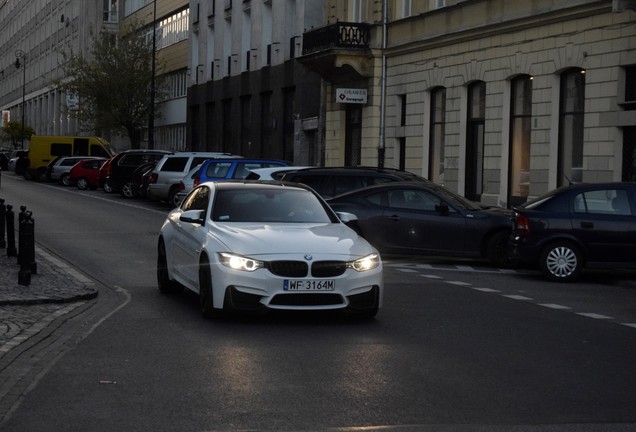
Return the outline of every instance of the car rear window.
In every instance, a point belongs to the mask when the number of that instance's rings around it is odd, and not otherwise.
[[[171,157],[166,159],[162,166],[160,170],[170,172],[180,172],[184,171],[189,158],[187,157]]]

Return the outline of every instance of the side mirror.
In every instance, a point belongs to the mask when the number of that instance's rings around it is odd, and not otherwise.
[[[357,216],[351,213],[345,212],[336,212],[336,213],[338,217],[343,223],[347,224],[358,220]]]
[[[195,223],[200,225],[204,225],[204,210],[190,210],[183,212],[179,219],[180,221],[188,223]]]
[[[441,215],[444,216],[448,216],[449,214],[449,208],[447,204],[443,202],[441,202],[435,206],[435,210]]]

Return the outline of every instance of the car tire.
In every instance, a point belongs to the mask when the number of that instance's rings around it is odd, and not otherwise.
[[[88,187],[88,182],[86,178],[78,178],[77,182],[76,183],[76,187],[80,190],[86,190]]]
[[[559,241],[548,244],[543,250],[540,256],[540,268],[543,274],[550,280],[560,282],[569,282],[576,279],[582,271],[583,265],[583,257],[577,246],[568,241]]]
[[[166,251],[164,242],[160,239],[158,246],[157,269],[156,267],[157,280],[159,291],[164,294],[172,294],[180,291],[180,285],[176,282],[170,279],[169,278]]]
[[[212,282],[211,271],[209,262],[205,258],[201,260],[199,267],[199,291],[200,309],[203,317],[207,319],[217,318],[223,315],[223,310],[221,309],[214,308]]]
[[[105,193],[112,193],[113,191],[113,189],[108,180],[104,184],[103,189]]]
[[[70,179],[69,174],[62,174],[62,175],[59,180],[59,183],[65,186],[70,186]]]
[[[509,231],[501,231],[494,234],[488,241],[486,249],[486,257],[491,264],[498,267],[509,267],[512,261],[509,253],[508,242],[510,235]]]
[[[49,176],[48,176],[45,168],[41,168],[36,171],[37,181],[41,182],[45,182],[50,181],[50,180]]]
[[[178,196],[179,188],[174,186],[170,189],[168,197],[168,204],[172,206],[174,208],[178,207],[180,203],[180,200]]]
[[[126,198],[133,198],[136,196],[135,195],[132,182],[126,182],[122,187],[121,191],[121,195],[125,197]]]

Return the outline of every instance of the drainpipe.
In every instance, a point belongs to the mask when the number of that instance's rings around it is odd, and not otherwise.
[[[388,6],[388,0],[383,0],[382,23],[382,55],[381,78],[380,123],[378,154],[378,168],[384,168],[385,150],[385,127],[386,105],[386,69],[387,69],[385,52],[387,44],[387,28]]]

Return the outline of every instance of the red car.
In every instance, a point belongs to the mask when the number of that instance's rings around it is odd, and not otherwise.
[[[89,159],[80,161],[71,168],[69,175],[70,184],[76,185],[78,189],[83,190],[88,188],[93,189],[97,189],[99,185],[99,174],[101,166],[109,159],[105,158],[96,158],[94,159]]]

